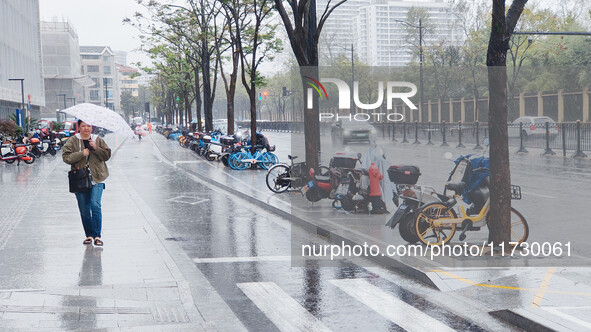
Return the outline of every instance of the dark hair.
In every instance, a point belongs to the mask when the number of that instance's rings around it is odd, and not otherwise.
[[[77,122],[78,126],[80,126],[83,121],[80,119],[79,118]]]

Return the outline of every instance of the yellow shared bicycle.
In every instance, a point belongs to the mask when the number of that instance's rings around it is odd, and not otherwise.
[[[467,187],[466,182],[450,182],[445,185],[445,190],[454,192],[453,196],[446,201],[429,203],[423,206],[417,213],[415,221],[415,226],[418,237],[421,242],[428,245],[439,245],[449,242],[453,237],[457,229],[462,230],[458,240],[463,241],[466,237],[466,231],[477,231],[489,223],[489,210],[490,200],[488,188],[488,177],[485,177],[476,188],[471,191],[472,205],[467,209],[467,204],[457,204],[463,201],[462,196]],[[511,242],[514,246],[527,240],[529,233],[529,228],[524,216],[515,209],[511,207]],[[521,199],[521,190],[519,186],[511,185],[512,199]],[[481,172],[489,173],[487,168],[478,168],[471,171],[474,173]]]

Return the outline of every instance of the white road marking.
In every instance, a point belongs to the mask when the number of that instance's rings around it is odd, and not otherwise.
[[[329,282],[336,286],[357,300],[370,308],[389,320],[408,331],[426,331],[430,330],[441,331],[455,331],[441,322],[422,312],[418,309],[382,290],[363,279],[340,279],[338,280],[330,280]]]
[[[187,204],[194,205],[206,202],[207,202],[211,199],[198,197],[186,196],[182,195],[180,196],[174,197],[167,200],[167,201],[171,202],[175,202]]]
[[[257,262],[280,261],[290,261],[292,257],[290,256],[257,256],[255,257],[225,257],[203,258],[195,258],[192,260],[196,263],[224,263],[245,262]]]
[[[584,321],[573,316],[562,312],[553,308],[542,307],[542,309],[555,315],[565,319],[574,323],[580,325],[589,329],[591,329],[591,323],[586,321]]]
[[[330,331],[325,325],[305,309],[296,301],[273,282],[254,282],[252,283],[239,283],[238,286],[250,299],[275,325],[280,331]]]
[[[522,195],[530,195],[544,198],[555,199],[559,197],[550,196],[548,195],[538,194],[530,192],[526,192],[522,191]]]

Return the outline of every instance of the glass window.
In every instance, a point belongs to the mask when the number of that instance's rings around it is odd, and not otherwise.
[[[82,59],[91,59],[96,60],[100,58],[100,56],[96,55],[81,55]]]
[[[111,90],[107,90],[107,98],[112,99],[113,97],[113,91]]]
[[[107,86],[111,86],[113,85],[113,81],[112,78],[103,78],[104,85],[105,83]]]
[[[111,67],[109,66],[105,66],[103,68],[104,70],[104,74],[110,75],[111,73]]]
[[[93,65],[88,65],[87,67],[87,71],[90,72],[99,72],[99,66]]]
[[[99,90],[90,90],[90,100],[99,100],[100,96],[99,98]]]
[[[103,62],[109,62],[110,60],[110,56],[103,56]]]
[[[98,78],[90,78],[94,81],[95,85],[94,87],[96,88],[100,88],[101,84],[100,86],[100,79]]]

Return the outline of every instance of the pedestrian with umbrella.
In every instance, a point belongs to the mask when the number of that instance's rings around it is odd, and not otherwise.
[[[104,244],[101,239],[102,223],[102,212],[101,201],[103,190],[106,188],[104,182],[109,174],[106,162],[111,157],[111,150],[106,143],[100,136],[92,135],[92,125],[88,124],[81,120],[78,120],[78,127],[80,132],[71,137],[64,146],[62,155],[63,161],[72,166],[71,170],[81,169],[88,165],[92,179],[92,186],[90,190],[75,193],[86,237],[82,244],[93,244],[100,247]]]
[[[79,133],[71,137],[64,146],[62,156],[64,161],[71,166],[71,170],[81,169],[87,165],[91,175],[92,183],[90,190],[75,193],[86,237],[82,244],[103,246],[102,235],[102,214],[101,199],[105,186],[104,182],[110,174],[105,161],[110,160],[111,150],[101,137],[92,134],[92,126],[102,127],[115,133],[121,134],[133,138],[133,132],[122,117],[112,110],[93,104],[86,103],[73,106],[62,111],[79,119],[78,123]]]

